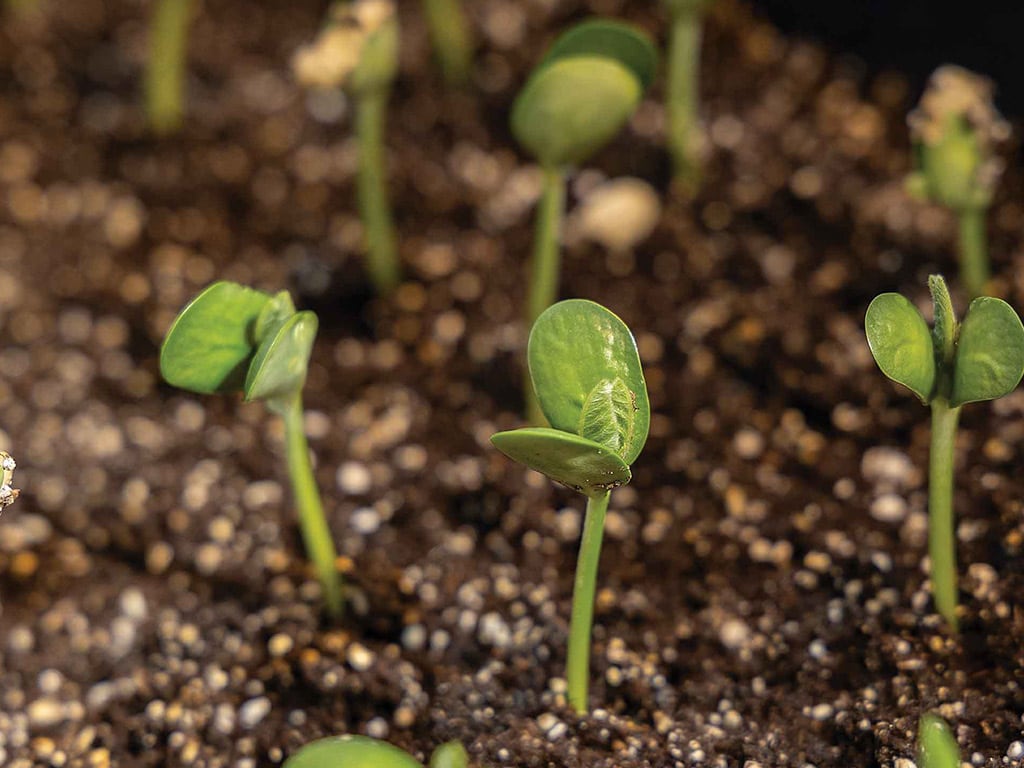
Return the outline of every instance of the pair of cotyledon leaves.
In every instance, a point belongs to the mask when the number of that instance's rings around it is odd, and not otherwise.
[[[644,33],[626,24],[605,20],[594,20],[581,23],[559,37],[534,71],[518,96],[512,110],[511,127],[516,139],[546,167],[561,167],[581,162],[612,138],[625,123],[636,108],[644,91],[654,78],[657,66],[657,54],[654,45]]]
[[[491,442],[508,456],[588,496],[598,495],[631,480],[630,464],[637,458],[647,439],[650,422],[650,405],[635,340],[628,328],[614,313],[588,300],[566,300],[549,307],[533,325],[528,344],[528,367],[541,409],[552,428],[525,428],[494,434]]]
[[[421,764],[405,751],[387,743],[366,737],[346,735],[321,739],[302,748],[286,761],[284,768],[424,768]],[[458,742],[449,742],[435,749],[429,763],[429,768],[466,768],[468,764],[468,755],[464,747]]]
[[[910,389],[926,404],[941,395],[947,398],[951,407],[958,407],[968,403],[995,399],[1007,394],[1017,386],[1024,372],[1024,328],[1016,312],[1004,301],[990,297],[980,297],[971,302],[964,320],[957,326],[945,286],[940,277],[931,277],[930,282],[935,300],[935,330],[930,330],[921,313],[908,299],[898,293],[887,293],[876,297],[868,308],[865,321],[866,335],[874,358],[885,375]],[[944,338],[947,332],[953,335],[955,342],[952,360],[943,360]],[[946,377],[945,391],[940,391],[940,382]]]
[[[316,315],[308,311],[297,312],[287,291],[272,295],[231,282],[218,282],[209,286],[182,310],[165,337],[160,356],[161,374],[168,383],[199,394],[242,392],[247,400],[264,400],[271,404],[280,402],[300,391],[304,383],[310,355],[318,326]]]

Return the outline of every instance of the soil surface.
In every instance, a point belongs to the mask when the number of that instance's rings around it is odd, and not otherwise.
[[[651,437],[628,486],[612,494],[596,604],[590,716],[568,709],[562,675],[582,499],[511,463],[487,444],[492,432],[521,425],[522,295],[540,173],[513,148],[506,110],[526,72],[556,32],[588,12],[626,16],[655,33],[666,26],[656,3],[469,2],[479,43],[474,88],[449,93],[432,68],[418,4],[401,5],[406,44],[390,115],[391,182],[407,281],[389,300],[372,300],[360,265],[360,228],[352,200],[355,155],[344,98],[301,94],[288,74],[289,55],[315,32],[325,4],[205,1],[191,33],[189,123],[177,138],[149,138],[138,109],[139,68],[145,53],[145,9],[140,3],[79,0],[0,21],[0,441],[17,459],[22,498],[0,518],[0,766],[260,766],[277,764],[307,740],[350,731],[385,738],[423,757],[442,740],[462,738],[478,766],[526,768],[836,767],[911,766],[918,716],[935,709],[955,725],[965,760],[976,766],[1018,765],[1024,752],[1024,516],[1024,392],[965,410],[958,445],[957,503],[963,632],[953,638],[932,611],[924,562],[928,411],[877,372],[862,335],[863,310],[876,293],[898,289],[924,304],[929,272],[955,273],[953,221],[944,212],[906,198],[908,88],[897,75],[865,80],[858,64],[784,37],[733,0],[719,1],[708,23],[703,81],[709,141],[705,184],[694,201],[670,192],[658,85],[623,135],[572,178],[570,206],[603,176],[639,175],[667,201],[654,234],[628,255],[579,242],[566,249],[562,293],[605,303],[637,332],[654,410]],[[306,392],[307,428],[350,592],[350,611],[333,626],[320,615],[319,589],[303,557],[285,475],[281,424],[258,405],[181,393],[158,380],[158,342],[177,310],[206,283],[222,277],[270,290],[287,287],[322,319]],[[1024,176],[1012,174],[989,218],[998,290],[1024,307]]]

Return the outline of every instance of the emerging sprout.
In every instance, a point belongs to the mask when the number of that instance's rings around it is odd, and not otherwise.
[[[972,298],[984,295],[989,277],[985,217],[1003,168],[1003,163],[995,154],[997,144],[1009,137],[1010,126],[997,112],[993,103],[993,87],[990,81],[959,67],[947,65],[939,68],[933,74],[917,108],[907,117],[915,152],[916,168],[908,181],[909,190],[917,196],[944,205],[953,211],[959,219],[961,274],[965,288]]]
[[[145,84],[145,101],[147,117],[151,130],[158,135],[167,135],[180,129],[184,117],[186,60],[188,28],[193,9],[193,0],[157,0],[153,8],[149,32],[149,52]]]
[[[472,44],[469,24],[460,0],[423,0],[423,7],[435,54],[441,67],[442,73],[448,84],[457,86],[465,84],[469,79],[472,67]]]
[[[355,102],[359,163],[357,186],[358,203],[366,235],[369,275],[379,293],[388,293],[396,287],[400,279],[396,240],[387,193],[383,140],[387,101],[398,63],[398,27],[393,0],[356,0],[351,3],[335,3],[331,7],[324,27],[314,42],[299,49],[293,60],[293,68],[299,83],[312,88],[345,88]]]
[[[587,508],[575,579],[567,661],[568,694],[571,705],[581,713],[587,710],[590,646],[596,579],[605,519],[611,490],[630,481],[630,468],[646,442],[650,421],[650,406],[636,343],[627,326],[614,314],[596,303],[584,300],[567,300],[553,305],[540,316],[531,331],[528,347],[529,370],[541,409],[553,428],[526,428],[497,433],[491,437],[492,444],[511,458],[586,496]]]
[[[16,468],[16,463],[13,457],[6,452],[0,450],[0,514],[18,498],[20,491],[12,487],[14,472]]]
[[[666,111],[668,123],[668,146],[673,159],[675,177],[687,192],[695,193],[700,181],[700,153],[702,140],[699,124],[699,81],[703,18],[713,0],[664,0],[671,16],[666,93]]]
[[[958,744],[948,724],[940,717],[934,714],[924,714],[919,721],[917,762],[918,768],[960,768],[961,763]]]
[[[304,542],[319,576],[329,613],[339,615],[343,604],[341,585],[335,563],[337,557],[312,470],[307,442],[303,428],[302,390],[318,325],[316,314],[308,311],[297,312],[287,291],[272,295],[229,282],[216,282],[205,289],[183,309],[167,333],[160,352],[160,367],[163,378],[170,384],[200,394],[242,392],[246,401],[263,400],[269,409],[283,418],[285,428],[287,462]]]
[[[284,768],[424,768],[421,764],[405,751],[384,742],[366,737],[346,735],[321,739],[304,746],[284,763]],[[429,768],[468,768],[468,755],[461,743],[453,741],[442,745],[435,750],[429,762]]]
[[[557,299],[560,256],[559,243],[564,207],[564,181],[567,168],[584,161],[620,130],[638,105],[642,94],[655,75],[657,59],[654,47],[645,34],[623,23],[601,20],[580,23],[557,39],[518,95],[511,114],[511,128],[517,140],[540,162],[544,172],[544,186],[537,223],[526,313],[527,328]],[[531,420],[537,420],[536,403],[530,402]],[[529,399],[529,382],[525,388]]]
[[[918,308],[899,293],[886,293],[874,298],[866,313],[865,330],[872,353],[883,374],[913,391],[933,411],[929,474],[929,548],[933,594],[937,610],[955,631],[958,627],[955,534],[952,502],[955,434],[961,407],[967,403],[998,399],[1015,389],[1024,374],[1024,327],[1014,309],[998,298],[984,297],[973,299],[961,324],[957,322],[949,292],[941,275],[928,278],[934,306],[934,329],[930,331]]]

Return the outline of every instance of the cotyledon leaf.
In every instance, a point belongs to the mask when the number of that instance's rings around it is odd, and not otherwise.
[[[631,475],[628,465],[617,455],[603,445],[571,433],[549,428],[524,428],[494,434],[490,439],[494,446],[511,458],[528,467],[544,474],[553,480],[589,496],[597,495],[629,482]]]
[[[909,388],[927,405],[932,397],[936,378],[936,364],[931,333],[922,315],[910,301],[898,293],[887,293],[877,296],[869,305],[865,319],[865,330],[870,349],[879,367],[886,376]]]
[[[551,426],[568,433],[577,433],[586,422],[588,429],[597,425],[592,416],[584,421],[583,412],[586,404],[600,399],[592,396],[603,382],[613,382],[613,389],[625,395],[614,383],[618,379],[627,392],[634,416],[631,428],[618,433],[623,443],[615,451],[627,465],[634,462],[646,442],[650,423],[650,405],[639,356],[633,335],[623,321],[603,306],[587,300],[573,299],[556,303],[543,312],[534,324],[528,343],[528,363],[533,384],[543,412]]]
[[[257,342],[254,335],[255,323],[271,297],[266,293],[234,283],[221,281],[210,285],[190,302],[178,316],[167,333],[160,350],[160,372],[169,384],[197,393],[232,392],[241,390],[249,363]]]
[[[621,456],[630,445],[635,431],[637,409],[635,396],[620,378],[602,380],[594,388],[584,403],[580,418],[578,434],[604,446]]]
[[[1009,304],[997,298],[981,297],[972,302],[960,327],[955,357],[950,404],[955,407],[967,403],[994,399],[1004,396],[1017,387],[1024,373],[1024,328],[1018,315]]]

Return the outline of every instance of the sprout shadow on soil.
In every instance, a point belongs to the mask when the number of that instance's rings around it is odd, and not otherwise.
[[[929,470],[929,548],[932,588],[936,608],[954,631],[958,629],[957,606],[957,575],[953,505],[954,447],[960,408],[967,403],[998,399],[1015,389],[1024,374],[1024,326],[1017,314],[1004,300],[984,296],[971,302],[963,321],[958,323],[944,278],[935,274],[928,279],[934,307],[934,328],[930,331],[920,312],[908,299],[897,293],[881,294],[872,301],[866,313],[865,328],[870,349],[880,369],[889,378],[907,387],[925,404],[931,407],[931,440]]]
[[[543,170],[543,190],[537,220],[525,315],[527,329],[557,299],[560,267],[559,244],[565,205],[565,177],[569,167],[581,163],[615,136],[634,112],[643,93],[653,80],[657,65],[657,52],[646,34],[624,23],[593,19],[579,24],[558,38],[520,91],[511,111],[511,127],[517,141],[538,160]],[[542,423],[528,379],[524,387],[530,423]]]
[[[529,370],[541,409],[553,428],[534,427],[496,433],[490,441],[511,458],[588,497],[574,587],[567,659],[568,700],[580,714],[588,708],[590,646],[596,581],[605,517],[612,489],[630,481],[630,467],[646,443],[650,422],[649,400],[635,341],[627,326],[614,314],[596,303],[584,300],[568,300],[553,305],[538,318],[531,331],[528,347]]]
[[[272,295],[230,282],[217,282],[208,287],[183,309],[166,334],[160,353],[160,368],[163,378],[172,385],[195,393],[242,393],[246,401],[263,400],[269,409],[281,417],[285,426],[287,463],[305,546],[319,577],[327,609],[332,616],[339,616],[343,608],[342,584],[336,567],[336,550],[324,513],[313,471],[303,425],[302,390],[318,325],[316,314],[308,311],[297,312],[287,291]]]

